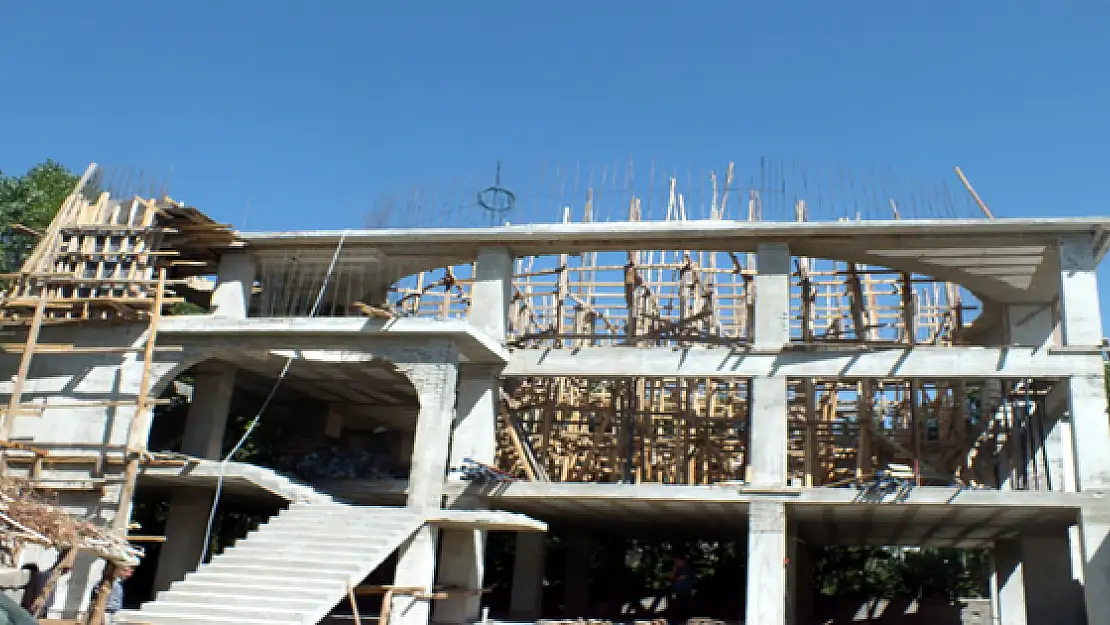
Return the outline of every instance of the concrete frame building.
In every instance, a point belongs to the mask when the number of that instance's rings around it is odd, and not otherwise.
[[[162,316],[163,299],[129,320],[75,314],[98,294],[57,295],[58,272],[27,271],[4,305],[10,331],[0,392],[9,397],[3,437],[46,456],[8,446],[5,461],[11,472],[30,475],[75,512],[123,527],[134,491],[163,493],[169,511],[156,579],[157,598],[120,620],[151,623],[318,623],[389,556],[397,557],[392,585],[400,589],[390,602],[390,621],[407,624],[478,621],[487,531],[517,532],[511,618],[531,622],[541,617],[547,526],[573,528],[567,566],[586,567],[595,528],[700,528],[747,542],[745,624],[812,624],[814,590],[802,581],[822,543],[993,548],[992,608],[998,624],[1110,624],[1110,503],[1110,438],[1096,269],[1110,242],[1110,219],[983,219],[758,223],[723,221],[592,223],[473,228],[264,233],[222,231],[219,243],[205,242],[203,259],[173,241],[128,254],[147,254],[139,277],[83,277],[88,282],[139,284],[148,292],[189,288],[173,268],[201,266],[217,275],[205,315]],[[226,424],[234,397],[249,381],[268,380],[316,402],[298,417],[330,435],[389,422],[395,431],[407,478],[300,483],[269,469],[224,460]],[[148,236],[168,211],[163,205],[143,224],[119,222],[119,202],[89,198],[76,221],[48,234],[42,246],[54,267],[68,254],[102,264],[107,252],[63,243],[65,236]],[[228,498],[272,498],[284,509],[231,548],[201,566],[216,486]],[[191,401],[180,447],[184,460],[147,454],[153,409],[180,373],[193,372]],[[613,314],[566,282],[568,258],[626,253],[629,263],[591,272],[616,274],[628,320],[613,330]],[[580,406],[528,422],[523,397],[552,380],[585,380]],[[676,272],[676,313],[640,294],[658,284],[636,250],[681,250],[676,259],[656,262]],[[412,276],[463,265],[470,275],[446,274],[442,300],[433,305],[393,297]],[[57,597],[55,613],[82,612],[101,565],[83,560]],[[689,276],[721,261],[745,289],[743,314],[728,310],[722,281],[707,290]],[[825,262],[851,302],[836,312],[809,294]],[[589,579],[580,577],[566,584],[565,615],[590,616]],[[457,467],[499,467],[527,479],[499,482],[464,480]],[[905,437],[882,425],[895,385],[908,418]],[[911,466],[912,474],[878,485],[869,477],[883,464]],[[922,292],[940,282],[957,287],[932,303],[945,313],[929,317]],[[738,430],[725,432],[710,423],[734,400]],[[884,295],[864,273],[897,275],[902,285]],[[899,311],[885,327],[879,310],[889,299]],[[543,295],[527,279],[555,276]],[[676,333],[678,317],[705,331]],[[550,266],[522,266],[525,258],[554,258]],[[836,405],[851,400],[853,415],[841,419]],[[855,330],[833,329],[831,317],[843,317]],[[978,301],[975,319],[960,319],[970,302]],[[605,409],[620,423],[598,425]],[[570,452],[571,433],[588,444]],[[411,292],[430,292],[422,277]]]

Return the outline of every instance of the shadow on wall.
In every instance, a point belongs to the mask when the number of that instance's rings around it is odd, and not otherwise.
[[[822,625],[843,625],[861,623],[892,625],[991,625],[989,599],[973,599],[953,602],[943,598],[930,598],[920,599],[895,597],[888,599],[856,599],[849,597],[821,597],[816,599],[814,623]]]

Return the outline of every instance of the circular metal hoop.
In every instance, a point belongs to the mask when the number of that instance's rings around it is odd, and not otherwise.
[[[502,215],[509,212],[514,206],[516,198],[513,192],[505,188],[496,185],[485,188],[477,194],[477,201],[485,210],[498,215]]]

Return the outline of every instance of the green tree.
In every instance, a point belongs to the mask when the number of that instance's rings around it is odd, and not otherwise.
[[[48,226],[68,194],[72,191],[79,178],[60,164],[50,159],[35,166],[22,176],[8,176],[0,172],[0,272],[8,273],[18,270],[36,242],[36,238],[23,229],[18,229],[17,225],[40,232]]]

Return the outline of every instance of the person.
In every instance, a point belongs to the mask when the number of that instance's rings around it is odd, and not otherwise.
[[[105,625],[109,625],[113,623],[115,614],[123,609],[124,597],[124,588],[123,584],[132,576],[134,569],[129,566],[118,567],[109,592],[105,605]],[[95,590],[93,600],[96,601]]]
[[[54,602],[56,586],[46,591],[46,586],[55,569],[60,569],[59,578],[71,572],[72,567],[59,561],[52,567],[44,571],[38,569],[37,565],[30,563],[22,567],[30,573],[29,580],[25,588],[21,605],[28,613],[37,618],[45,616],[47,612]],[[35,601],[46,592],[39,611],[32,611]]]
[[[673,603],[669,620],[672,624],[679,623],[685,623],[690,617],[691,605],[695,584],[695,569],[683,556],[675,557],[672,573],[671,590],[671,596]]]
[[[22,570],[26,571],[28,575],[21,602],[21,607],[29,613],[36,598],[42,593],[45,583],[45,579],[36,563],[28,563],[23,565]]]

